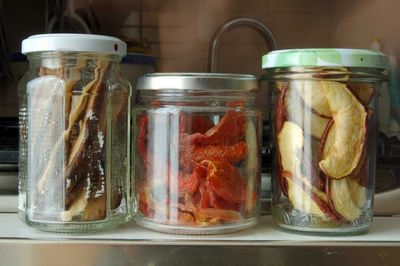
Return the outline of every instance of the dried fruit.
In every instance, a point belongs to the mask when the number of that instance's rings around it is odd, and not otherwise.
[[[330,107],[326,98],[326,96],[322,89],[322,88],[326,81],[299,80],[295,80],[290,83],[291,88],[293,88],[301,97],[305,104],[319,114],[326,117],[330,117],[332,116]]]
[[[329,131],[334,130],[333,142],[330,147],[326,148],[326,153],[322,157],[319,165],[322,171],[328,176],[337,179],[347,176],[356,168],[360,161],[366,138],[366,124],[367,112],[365,108],[342,83],[324,81],[322,88],[325,94],[331,110],[335,126],[331,127]]]
[[[239,212],[230,210],[219,209],[211,208],[206,208],[204,209],[199,209],[195,214],[197,220],[201,222],[209,222],[214,220],[219,221],[237,221],[242,219],[242,218]]]
[[[144,164],[147,168],[148,164],[148,153],[147,149],[148,145],[147,135],[148,127],[148,116],[142,116],[139,120],[138,130],[137,145],[137,149],[140,156],[143,161]]]
[[[291,177],[285,177],[288,185],[288,197],[290,201],[294,208],[304,213],[318,216],[324,219],[330,219],[328,220],[338,221],[339,219],[330,209],[326,201],[322,198],[318,196],[318,194],[313,191],[309,185],[304,184],[299,181],[294,181],[296,177],[289,175]]]
[[[348,181],[347,177],[342,179],[330,179],[327,183],[327,193],[331,207],[342,217],[350,222],[354,221],[360,217],[362,213],[361,209],[357,206],[352,197],[352,193],[349,187]]]
[[[367,201],[367,191],[366,187],[359,184],[357,180],[352,179],[348,179],[348,185],[350,192],[351,197],[357,207],[362,208],[363,208],[365,204]]]
[[[294,123],[287,120],[284,124],[282,129],[277,138],[278,143],[278,147],[281,160],[280,159],[283,169],[284,170],[296,174],[297,174],[301,171],[298,168],[302,149],[304,145],[304,137],[303,130],[298,126]]]
[[[247,158],[248,154],[248,148],[246,142],[242,141],[232,146],[214,145],[200,146],[196,145],[184,146],[181,147],[180,160],[180,165],[185,169],[191,169],[193,165],[193,161],[199,163],[204,160],[219,160],[223,159],[227,160],[232,163],[237,163]]]
[[[207,130],[208,130],[214,126],[214,123],[206,116],[195,116],[184,113],[180,113],[180,133],[188,133],[192,134],[195,133],[199,133],[203,134],[207,132]]]
[[[362,103],[366,106],[368,106],[373,96],[375,91],[373,85],[369,83],[363,82],[348,82],[348,87],[351,91],[360,101]]]
[[[240,178],[238,169],[231,165],[228,161],[222,160],[217,161],[217,160],[212,161],[208,160],[205,160],[200,163],[205,166],[206,166],[207,170],[207,177],[206,177],[209,187],[220,197],[230,203],[240,203],[242,199],[242,184]]]
[[[187,134],[183,136],[182,135],[181,144],[186,145],[213,145],[217,144],[222,145],[233,145],[243,140],[244,135],[245,131],[245,127],[246,119],[244,113],[232,110],[228,110],[223,117],[219,123],[215,126],[209,129],[205,134],[197,133],[189,135]]]
[[[284,105],[286,112],[287,120],[291,121],[295,123],[302,128],[305,134],[309,134],[319,139],[320,139],[327,125],[330,120],[328,117],[322,116],[312,111],[309,106],[305,106],[304,102],[296,90],[292,88],[288,88],[284,100]]]
[[[162,144],[160,139],[153,135],[151,150],[152,154],[160,154],[167,145],[179,147],[179,155],[175,149],[158,161],[149,165],[148,160],[148,138],[150,133],[147,129],[149,121],[147,115],[139,118],[139,129],[137,139],[137,149],[142,162],[146,166],[140,171],[144,171],[144,176],[140,179],[145,180],[152,186],[147,186],[145,182],[141,183],[139,189],[139,209],[142,215],[161,223],[195,226],[206,226],[243,219],[239,212],[251,215],[256,205],[257,196],[256,179],[253,175],[258,175],[258,161],[257,152],[258,148],[256,130],[253,124],[246,121],[245,115],[242,111],[228,110],[217,125],[214,125],[209,117],[183,113],[179,114],[179,131],[175,139],[169,139],[170,143],[166,145]],[[249,186],[247,178],[241,178],[239,168],[244,167],[244,173],[249,174],[253,181]],[[228,103],[229,107],[243,107],[242,101]],[[249,157],[249,151],[254,153],[252,158]],[[252,147],[250,147],[247,142],[250,138]],[[252,195],[247,195],[250,190]]]

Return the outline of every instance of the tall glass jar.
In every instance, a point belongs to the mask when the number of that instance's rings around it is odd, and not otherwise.
[[[186,234],[219,234],[241,230],[256,224],[259,212],[258,202],[259,196],[260,170],[259,162],[260,150],[260,113],[255,107],[255,93],[258,88],[255,77],[251,75],[184,73],[148,74],[141,77],[138,82],[139,105],[135,109],[135,158],[136,193],[138,213],[135,218],[138,224],[151,229],[162,232]]]
[[[105,36],[77,34],[47,34],[32,36],[22,42],[22,52],[26,54],[31,66],[19,83],[20,154],[19,163],[19,217],[29,225],[41,230],[60,232],[86,232],[115,226],[128,220],[130,216],[130,170],[129,166],[130,152],[130,85],[119,73],[119,63],[126,52],[126,44],[116,38]]]
[[[381,83],[385,78],[382,73],[386,67],[386,58],[382,53],[365,50],[341,49],[295,49],[270,52],[263,57],[263,67],[267,73],[264,77],[272,95],[272,112],[275,167],[273,174],[273,194],[272,213],[274,221],[282,228],[301,233],[335,235],[356,234],[366,231],[372,222],[378,115],[377,97]]]

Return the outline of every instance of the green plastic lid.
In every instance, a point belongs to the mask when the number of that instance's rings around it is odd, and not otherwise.
[[[329,66],[348,67],[375,68],[385,70],[388,66],[388,60],[385,54],[376,51],[361,49],[341,49],[313,48],[311,49],[297,49],[277,50],[270,52],[262,57],[262,69],[302,66],[303,67],[325,67]]]

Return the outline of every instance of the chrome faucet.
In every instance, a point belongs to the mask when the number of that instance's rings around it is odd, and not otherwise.
[[[277,50],[277,44],[275,39],[270,29],[264,24],[258,20],[251,18],[243,17],[241,18],[236,18],[228,21],[223,24],[217,31],[213,37],[210,48],[209,61],[209,72],[217,72],[217,65],[218,51],[220,43],[221,37],[224,33],[229,31],[237,27],[248,27],[256,29],[265,39],[270,50]]]

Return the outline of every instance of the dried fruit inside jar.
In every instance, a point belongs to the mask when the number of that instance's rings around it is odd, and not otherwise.
[[[140,213],[138,219],[142,219],[165,225],[191,227],[197,228],[242,223],[247,219],[256,217],[258,212],[259,174],[258,112],[246,112],[240,108],[224,108],[223,112],[215,113],[203,107],[168,107],[158,103],[155,109],[136,109],[136,120],[137,131],[136,138],[136,166],[138,208]]]
[[[122,85],[109,90],[107,83],[112,66],[108,60],[88,59],[79,58],[75,65],[69,68],[41,68],[40,77],[28,83],[27,95],[29,112],[26,126],[28,130],[28,164],[30,185],[32,189],[29,194],[30,209],[28,214],[31,221],[44,221],[65,223],[74,222],[104,221],[113,212],[121,206],[126,206],[125,201],[127,197],[125,190],[128,170],[127,159],[127,125],[129,93],[127,88]],[[110,152],[114,151],[111,161],[107,161],[107,144]]]
[[[275,120],[276,174],[277,182],[273,210],[276,221],[282,225],[287,224],[291,228],[317,228],[348,227],[362,223],[366,216],[371,215],[368,211],[370,207],[368,201],[371,191],[367,154],[371,144],[368,140],[370,132],[369,127],[372,111],[370,104],[375,91],[375,84],[364,82],[336,81],[313,78],[308,79],[301,79],[278,83],[278,87],[275,93]]]

